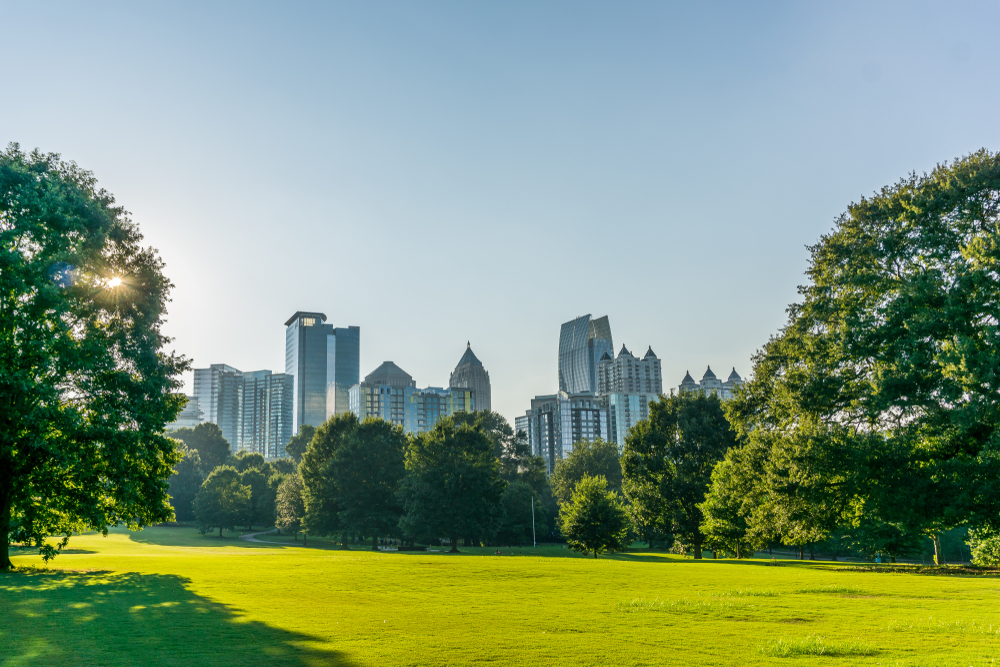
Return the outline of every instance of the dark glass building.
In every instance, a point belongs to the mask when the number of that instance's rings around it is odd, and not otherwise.
[[[358,383],[360,362],[360,331],[358,327],[336,328],[326,323],[326,315],[322,313],[298,311],[286,323],[286,374],[293,376],[293,432],[297,433],[303,423],[319,427],[330,417],[348,411],[348,395],[350,387]]]
[[[605,353],[613,357],[614,351],[611,331],[607,316],[595,319],[588,314],[561,325],[559,346],[559,390],[571,394],[587,392],[594,393],[598,391],[597,366]]]

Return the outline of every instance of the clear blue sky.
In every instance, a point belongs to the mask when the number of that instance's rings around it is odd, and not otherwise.
[[[4,58],[0,91],[0,142],[57,152],[91,170],[138,221],[149,243],[159,249],[175,286],[166,333],[197,366],[226,362],[245,370],[283,370],[284,321],[296,310],[323,310],[335,325],[362,327],[362,376],[390,359],[412,374],[420,386],[444,386],[468,339],[492,375],[494,408],[511,419],[525,410],[532,395],[555,392],[559,324],[581,314],[609,315],[616,344],[641,354],[649,344],[662,359],[667,386],[677,385],[687,368],[699,379],[706,366],[749,374],[751,356],[783,323],[813,244],[849,203],[901,177],[979,149],[1000,150],[1000,3],[574,2],[136,3],[0,3]]]

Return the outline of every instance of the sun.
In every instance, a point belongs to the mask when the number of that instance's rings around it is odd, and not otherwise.
[[[123,284],[123,280],[119,277],[115,276],[108,281],[108,286],[111,288],[116,288]]]

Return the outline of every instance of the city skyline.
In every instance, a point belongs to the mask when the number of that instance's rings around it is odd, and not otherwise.
[[[295,13],[264,4],[89,7],[57,2],[41,7],[9,4],[1,10],[9,59],[0,114],[0,143],[56,152],[90,170],[140,226],[147,244],[158,249],[173,288],[164,333],[176,339],[169,346],[202,368],[221,360],[238,368],[283,370],[283,320],[300,308],[364,328],[360,366],[371,369],[390,357],[428,385],[442,386],[467,340],[491,372],[493,409],[510,419],[523,412],[525,398],[553,391],[559,325],[582,313],[606,314],[614,321],[616,339],[652,346],[662,361],[665,387],[677,386],[688,369],[698,378],[707,364],[751,377],[751,357],[784,323],[814,245],[849,204],[904,176],[1000,143],[994,63],[1000,60],[1000,44],[991,31],[1000,16],[996,3],[961,3],[959,10],[929,4],[847,3],[836,4],[508,3],[501,5],[303,3]],[[97,73],[107,85],[95,86],[84,73]],[[958,103],[974,89],[976,104]],[[191,372],[182,391],[193,393]]]

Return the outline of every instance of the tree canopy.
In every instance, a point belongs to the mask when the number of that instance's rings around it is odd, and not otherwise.
[[[189,363],[163,349],[169,340],[161,332],[170,286],[155,250],[142,246],[142,236],[126,212],[90,173],[54,154],[25,153],[14,143],[0,154],[0,569],[10,568],[9,541],[37,544],[46,560],[64,546],[73,530],[102,530],[120,523],[137,529],[172,517],[167,498],[167,480],[180,457],[173,442],[163,434],[165,424],[173,420],[182,408],[178,377]],[[45,538],[59,534],[65,537],[55,548]]]
[[[230,444],[224,437],[221,429],[217,424],[210,422],[204,422],[192,428],[184,427],[169,433],[170,437],[184,442],[188,448],[195,450],[199,453],[204,472],[208,473],[215,468],[226,463],[230,456],[231,449]]]
[[[408,536],[448,537],[451,541],[453,551],[457,551],[458,537],[473,535],[489,536],[494,533],[500,514],[500,503],[504,485],[499,473],[499,463],[494,454],[493,443],[479,425],[463,424],[457,427],[451,418],[442,418],[432,430],[412,438],[406,457],[407,477],[402,481],[401,490],[405,511],[401,525]]]
[[[1000,311],[1000,156],[983,150],[921,176],[914,174],[851,206],[811,250],[807,284],[800,288],[801,301],[789,307],[788,323],[754,358],[754,375],[727,409],[730,420],[755,455],[746,458],[760,503],[749,515],[751,524],[790,539],[820,538],[841,522],[860,526],[863,520],[894,526],[903,532],[932,534],[960,524],[996,526],[1000,521],[1000,339],[997,335]]]
[[[303,484],[303,496],[305,507],[303,530],[315,535],[327,535],[340,532],[345,528],[340,518],[340,509],[336,485],[334,461],[337,451],[351,436],[360,424],[357,418],[352,412],[332,417],[317,429],[302,457],[302,462],[299,469]]]
[[[242,482],[240,472],[229,466],[221,466],[214,469],[205,480],[195,499],[194,511],[201,532],[208,532],[217,527],[221,538],[223,529],[234,529],[246,520],[251,508],[251,487]]]
[[[735,444],[735,436],[723,412],[720,399],[716,395],[699,392],[661,397],[650,405],[649,418],[638,423],[627,436],[622,457],[623,485],[633,518],[638,525],[673,533],[692,546],[695,559],[702,557],[703,535],[702,531],[703,515],[701,507],[715,466]]]
[[[301,462],[303,455],[308,447],[316,431],[316,427],[306,424],[301,425],[298,433],[294,435],[285,446],[285,453],[293,459],[297,463]]]
[[[585,476],[604,477],[610,489],[616,492],[621,492],[622,484],[622,471],[618,449],[615,443],[598,438],[592,441],[581,441],[575,444],[567,457],[558,461],[549,481],[554,495],[561,505],[568,503],[576,486]]]
[[[204,480],[204,476],[198,451],[186,447],[182,442],[178,449],[183,458],[174,466],[174,473],[169,479],[169,489],[170,501],[174,509],[175,516],[178,521],[189,521],[194,519],[193,502]]]
[[[602,477],[585,475],[577,484],[569,503],[563,505],[560,511],[561,527],[570,547],[583,553],[593,553],[595,558],[601,553],[625,550],[629,543],[628,536],[630,528],[629,517],[617,493],[608,489],[607,481]]]
[[[402,511],[402,505],[398,495],[399,485],[406,472],[404,462],[407,440],[402,428],[380,419],[369,418],[357,426],[337,450],[331,462],[332,476],[341,523],[349,531],[371,537],[373,550],[377,548],[378,537],[391,534],[397,527]]]

